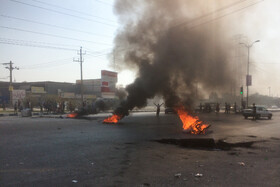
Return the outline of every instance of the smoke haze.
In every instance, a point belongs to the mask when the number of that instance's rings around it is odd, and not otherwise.
[[[137,77],[135,81],[126,88],[128,95],[126,102],[122,104],[128,111],[136,107],[140,108],[146,106],[148,99],[157,96],[162,96],[166,105],[171,107],[179,104],[183,104],[188,108],[192,107],[196,97],[196,85],[200,86],[199,94],[208,93],[212,91],[222,92],[229,88],[229,83],[234,81],[229,61],[230,51],[229,45],[226,42],[226,26],[221,27],[217,24],[203,25],[192,29],[194,20],[188,24],[180,24],[183,22],[188,22],[208,12],[209,11],[204,1],[198,0],[194,1],[178,0],[140,0],[136,1],[124,0],[116,0],[115,5],[115,12],[118,16],[122,26],[119,30],[115,40],[115,55],[120,69],[129,68],[137,71]],[[216,1],[216,5],[219,6],[219,1]]]

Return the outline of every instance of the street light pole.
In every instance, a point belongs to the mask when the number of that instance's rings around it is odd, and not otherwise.
[[[248,109],[248,105],[249,99],[248,100],[249,96],[249,85],[248,81],[249,77],[249,70],[250,54],[250,48],[256,43],[261,41],[259,40],[257,40],[255,41],[249,45],[249,44],[242,43],[238,43],[245,46],[246,48],[247,46],[248,51],[248,55],[247,70],[246,80],[247,92],[246,105]]]

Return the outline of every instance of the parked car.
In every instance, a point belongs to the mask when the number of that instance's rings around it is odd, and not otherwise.
[[[175,114],[176,112],[173,108],[169,107],[165,108],[165,114],[171,113]]]
[[[269,111],[263,106],[256,106],[256,119],[261,119],[259,118],[265,117],[269,119],[273,118],[272,117],[272,113]],[[248,108],[243,110],[243,115],[246,120],[249,117],[254,117],[253,114],[254,116],[253,111],[253,107],[251,106],[252,107],[248,107]]]

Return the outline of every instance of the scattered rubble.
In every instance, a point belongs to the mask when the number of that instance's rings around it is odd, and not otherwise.
[[[181,173],[177,173],[173,176],[179,178],[180,178],[182,174]]]
[[[239,162],[237,163],[241,166],[245,166],[245,163],[243,162]]]
[[[195,177],[203,177],[203,174],[199,173],[195,174]]]

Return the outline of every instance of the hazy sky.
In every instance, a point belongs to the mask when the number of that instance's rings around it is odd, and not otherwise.
[[[0,0],[0,63],[7,63],[11,61],[21,70],[14,70],[13,78],[16,82],[29,81],[49,81],[74,82],[80,78],[80,66],[78,62],[73,62],[73,58],[78,58],[77,52],[81,45],[86,52],[83,65],[84,75],[84,79],[91,79],[100,78],[101,69],[114,70],[111,64],[109,56],[113,47],[113,41],[119,27],[118,20],[113,10],[114,0],[85,0],[81,1],[73,0]],[[280,0],[267,0],[261,1],[255,0],[244,0],[244,2],[255,2],[258,4],[216,20],[213,24],[227,25],[229,38],[227,42],[231,42],[233,46],[239,44],[234,40],[234,36],[241,34],[244,42],[252,42],[256,40],[262,40],[254,45],[250,52],[251,61],[250,72],[253,76],[253,85],[250,89],[252,93],[258,92],[262,94],[268,94],[268,87],[271,87],[271,94],[275,96],[280,95],[279,79],[278,74],[280,69],[279,38],[280,29],[279,25],[280,21]],[[241,70],[241,77],[237,84],[244,84],[247,62],[246,49],[240,46],[240,54],[242,56],[239,61],[235,59],[233,51],[232,63],[236,63],[237,70]],[[125,85],[133,81],[134,77],[132,72],[126,71],[119,74],[119,84]],[[0,81],[8,81],[9,71],[2,65],[0,65]],[[209,6],[209,12],[219,9],[220,4],[216,5],[214,0],[205,0],[210,5],[214,4],[217,6]],[[229,3],[241,1],[239,0],[224,1]],[[213,16],[206,19],[212,20]],[[239,85],[235,85],[237,90]],[[239,75],[237,72],[237,80]]]

